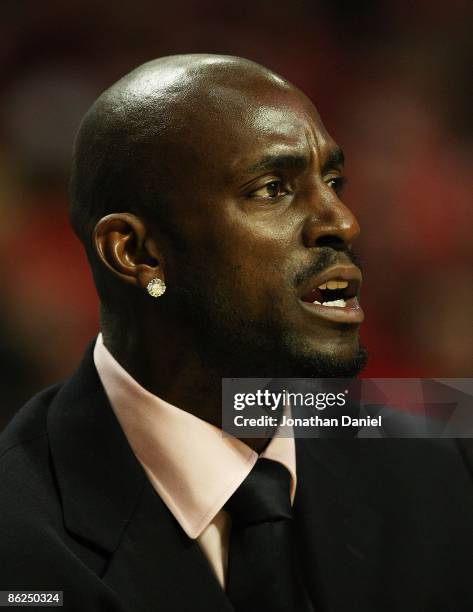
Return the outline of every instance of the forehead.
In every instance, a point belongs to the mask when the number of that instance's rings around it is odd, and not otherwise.
[[[301,157],[314,158],[318,162],[336,145],[326,130],[315,108],[311,105],[295,100],[294,101],[268,105],[261,105],[246,121],[242,121],[238,134],[239,152],[235,151],[232,166],[235,170],[242,168],[251,168],[253,162],[262,156],[293,154]]]
[[[205,142],[214,159],[213,163],[230,178],[235,174],[256,164],[263,156],[292,154],[320,159],[336,146],[323,124],[313,104],[302,94],[295,89],[281,88],[267,88],[262,90],[250,93],[232,92],[221,98],[225,100],[225,104],[207,114],[205,121],[201,124],[202,132],[199,142],[200,146]]]
[[[266,157],[283,156],[303,158],[321,167],[326,157],[337,147],[325,128],[313,104],[304,94],[282,79],[273,79],[259,73],[255,75],[240,72],[232,79],[203,79],[186,89],[180,88],[175,92],[167,92],[141,114],[149,115],[148,141],[144,150],[143,172],[147,174],[150,184],[159,186],[162,195],[170,201],[180,200],[185,192],[187,204],[191,198],[199,201],[217,194],[220,188],[246,182],[249,169],[257,167]]]

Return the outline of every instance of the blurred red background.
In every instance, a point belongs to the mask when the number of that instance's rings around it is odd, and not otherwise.
[[[473,4],[470,0],[390,2],[361,0],[351,3],[338,0],[258,0],[251,2],[177,1],[164,5],[150,0],[39,2],[17,1],[0,5],[0,56],[2,97],[0,107],[0,314],[0,427],[34,391],[70,373],[98,326],[97,301],[83,254],[67,223],[67,182],[72,139],[82,115],[101,91],[141,62],[163,55],[187,52],[213,52],[239,55],[258,61],[293,81],[315,101],[327,127],[346,152],[349,183],[345,197],[363,226],[358,248],[364,262],[365,280],[362,303],[368,316],[362,334],[371,356],[365,376],[418,376],[469,377],[473,369],[473,251],[471,240],[473,213]]]

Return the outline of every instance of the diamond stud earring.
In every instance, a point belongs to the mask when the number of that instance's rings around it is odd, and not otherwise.
[[[147,288],[149,295],[155,298],[162,296],[166,290],[166,286],[164,282],[159,278],[155,277],[148,283]]]

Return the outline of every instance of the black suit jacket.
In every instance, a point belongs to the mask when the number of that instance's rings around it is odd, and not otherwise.
[[[66,611],[89,612],[230,612],[232,608],[196,542],[188,538],[148,482],[111,410],[95,369],[90,347],[77,371],[68,381],[41,392],[22,409],[0,437],[0,590],[63,590]],[[298,480],[295,508],[301,561],[316,612],[457,612],[473,610],[473,486],[468,464],[454,441],[399,440],[303,440],[296,440]]]

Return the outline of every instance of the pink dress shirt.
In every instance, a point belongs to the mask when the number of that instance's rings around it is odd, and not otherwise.
[[[102,334],[98,335],[94,351],[94,361],[99,376],[114,412],[134,453],[141,464],[154,488],[187,535],[197,540],[221,586],[225,589],[225,582],[230,526],[230,517],[222,508],[250,472],[259,455],[243,442],[233,437],[224,437],[220,429],[150,393],[135,381],[114,358],[103,343]],[[282,463],[291,473],[291,499],[294,499],[296,484],[295,440],[291,437],[274,437],[261,456]]]

